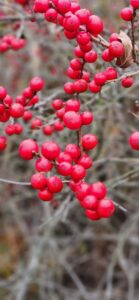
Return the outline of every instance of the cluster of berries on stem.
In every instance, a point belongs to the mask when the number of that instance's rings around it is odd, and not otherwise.
[[[88,90],[94,94],[100,93],[104,85],[112,81],[120,80],[123,87],[128,88],[134,84],[133,77],[134,73],[123,77],[119,73],[125,53],[125,46],[117,33],[112,33],[108,42],[101,36],[104,26],[102,19],[98,16],[92,13],[89,9],[81,8],[79,4],[76,0],[35,0],[33,6],[34,15],[39,14],[43,15],[46,21],[62,27],[63,33],[68,40],[75,40],[74,57],[70,61],[67,71],[67,76],[70,80],[64,83],[64,90],[68,97],[67,101],[60,98],[53,99],[52,103],[52,107],[54,111],[54,120],[50,123],[44,122],[43,118],[34,116],[32,110],[34,106],[39,100],[38,92],[42,90],[44,86],[44,82],[41,77],[33,77],[28,87],[14,100],[3,86],[0,87],[0,122],[6,123],[4,130],[6,135],[21,134],[23,130],[22,121],[26,123],[29,122],[31,130],[42,129],[44,135],[49,136],[55,131],[61,131],[65,129],[77,132],[77,144],[70,143],[66,145],[64,149],[61,149],[60,144],[51,139],[44,141],[40,144],[36,140],[29,138],[25,139],[20,143],[19,150],[20,157],[26,160],[35,160],[34,166],[35,172],[31,178],[31,184],[34,189],[38,191],[38,197],[43,201],[52,201],[56,194],[63,190],[64,184],[68,183],[70,190],[74,192],[76,198],[84,209],[87,217],[91,220],[97,220],[103,218],[108,218],[112,216],[115,210],[115,204],[107,195],[107,189],[104,183],[99,181],[89,184],[86,181],[87,170],[91,168],[93,164],[89,151],[95,149],[98,143],[98,139],[96,135],[92,133],[83,134],[84,126],[90,125],[94,120],[93,114],[89,111],[82,111],[80,97],[80,93],[84,93]],[[18,50],[26,44],[24,39],[16,39],[11,35],[7,35],[0,40],[0,52],[5,52],[10,49]],[[136,13],[136,9],[139,9],[139,0],[130,0],[130,6],[122,9],[120,15],[123,20],[131,23],[133,30],[133,21]],[[98,59],[98,47],[101,52],[101,58],[104,64],[110,64],[102,71],[92,75],[86,66],[95,64]],[[130,138],[130,144],[133,149],[139,150],[139,133],[135,131]],[[0,151],[6,150],[7,139],[4,135],[0,137]],[[26,0],[17,0],[15,1],[24,6],[30,3]],[[132,36],[133,56],[135,63],[135,44]]]

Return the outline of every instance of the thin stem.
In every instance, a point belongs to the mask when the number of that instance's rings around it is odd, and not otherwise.
[[[81,157],[83,153],[82,138],[82,128],[80,128],[77,132],[78,145],[80,149],[81,153],[80,152]]]
[[[98,38],[97,38],[93,36],[91,36],[92,41],[93,41],[97,44],[99,44],[105,48],[108,48],[109,46],[109,42],[108,42],[102,37],[100,36],[102,35],[98,35]]]
[[[17,22],[22,20],[23,18],[25,22],[26,21],[32,21],[33,16],[32,15],[26,16],[23,15],[22,17],[20,16],[10,16],[0,17],[0,23],[4,24],[6,23]],[[36,21],[44,21],[44,18],[40,17],[41,18],[37,18]]]
[[[136,56],[135,41],[135,37],[134,26],[134,22],[136,15],[136,9],[134,9],[133,14],[133,19],[131,21],[131,34],[132,48],[132,54],[134,62],[136,62]]]
[[[78,145],[80,149],[80,155],[81,157],[83,153],[82,138],[82,128],[80,128],[77,133]],[[83,58],[83,62],[81,70],[80,79],[82,78],[84,67],[86,63],[86,62]],[[79,92],[77,95],[77,99],[79,96]]]
[[[26,186],[31,186],[31,183],[29,182],[23,182],[15,181],[7,179],[4,179],[0,178],[0,182],[7,184],[19,185]]]
[[[120,210],[126,213],[127,211],[128,210],[121,205],[114,201],[113,201],[116,207]]]

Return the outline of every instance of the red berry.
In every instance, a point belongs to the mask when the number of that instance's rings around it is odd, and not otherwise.
[[[3,103],[6,107],[10,107],[11,106],[13,102],[13,98],[9,95],[7,94],[3,101]]]
[[[128,88],[132,86],[134,82],[132,77],[127,77],[123,79],[122,79],[121,83],[123,87]]]
[[[86,32],[79,32],[77,36],[77,42],[82,45],[83,43],[83,45],[89,43],[90,41],[90,34]]]
[[[13,118],[18,118],[22,117],[24,113],[24,109],[23,105],[22,105],[18,103],[15,103],[11,105],[10,109],[10,113]]]
[[[8,49],[9,51],[9,45],[5,42],[1,42],[0,47],[0,52],[3,53],[7,51]]]
[[[16,2],[22,5],[23,5],[27,4],[27,0],[16,0]]]
[[[46,11],[49,7],[49,0],[35,0],[34,8],[34,12],[39,13],[45,13]]]
[[[74,83],[70,82],[68,82],[64,84],[64,89],[67,94],[74,94],[75,90],[74,89]]]
[[[89,84],[89,88],[91,92],[95,93],[99,93],[101,90],[101,86],[96,84],[96,83],[93,79]]]
[[[71,2],[71,9],[70,9],[73,14],[80,9],[80,5],[75,1],[76,2]]]
[[[7,93],[7,90],[2,86],[0,86],[0,100],[2,100],[6,97]]]
[[[63,16],[60,14],[58,14],[57,19],[57,23],[61,26],[63,26],[64,16]]]
[[[58,163],[67,162],[71,163],[72,162],[72,158],[71,157],[68,153],[62,152],[61,152],[58,157],[57,160]]]
[[[72,164],[68,162],[64,161],[66,162],[63,162],[59,163],[58,167],[58,171],[61,175],[66,176],[70,176],[72,171]]]
[[[19,148],[19,153],[22,158],[26,160],[29,160],[33,158],[35,153],[36,154],[37,154],[39,149],[37,144],[34,140],[30,139],[25,139],[27,140],[23,140],[20,145]]]
[[[85,134],[82,138],[82,144],[84,148],[84,149],[89,150],[94,149],[98,143],[98,139],[97,139],[96,135],[92,134]]]
[[[117,78],[117,70],[113,67],[108,67],[105,71],[105,75],[107,79],[108,80],[112,80]]]
[[[109,62],[113,60],[114,58],[113,54],[111,53],[109,49],[105,49],[102,53],[102,59],[107,62]]]
[[[10,124],[6,126],[5,129],[5,133],[10,136],[14,134],[15,134],[15,128],[14,124]]]
[[[86,91],[88,87],[88,86],[87,82],[83,79],[78,79],[80,80],[75,81],[74,86],[74,90],[78,93],[82,93]]]
[[[26,101],[26,99],[21,95],[22,96],[17,96],[15,100],[15,103],[19,103],[24,106]],[[29,87],[29,89],[30,89],[30,88]],[[32,93],[32,92],[31,91],[31,93]]]
[[[86,210],[86,214],[87,218],[93,221],[99,220],[100,218],[96,210]]]
[[[44,157],[48,159],[53,160],[57,158],[57,157],[60,153],[60,148],[58,144],[52,141],[48,141],[46,142],[45,142],[42,144],[41,151]]]
[[[37,159],[35,165],[36,170],[39,172],[49,172],[53,167],[52,163],[46,158],[44,157],[40,157],[42,158]]]
[[[93,195],[89,195],[85,196],[81,202],[81,206],[88,210],[93,210],[97,207],[98,203],[98,199]]]
[[[64,127],[63,121],[62,123],[60,120],[56,120],[53,126],[55,127],[53,127],[55,131],[62,131]]]
[[[23,118],[25,122],[30,121],[32,119],[33,113],[30,111],[24,111]]]
[[[67,76],[72,79],[79,79],[81,74],[81,73],[82,72],[78,71],[73,70],[70,66],[67,71]]]
[[[36,117],[37,118],[32,119],[31,124],[31,129],[38,129],[43,126],[41,125],[43,124],[41,119],[40,121],[40,119]]]
[[[107,191],[107,189],[104,183],[100,182],[95,182],[91,187],[91,193],[93,193],[93,195],[99,199],[103,199],[106,195]]]
[[[71,156],[73,160],[78,158],[80,155],[80,151],[79,147],[75,144],[68,144],[65,149],[65,153],[69,155],[70,155],[70,158]]]
[[[70,61],[70,65],[72,69],[76,71],[81,70],[82,66],[82,62],[77,58],[73,59]]]
[[[90,63],[94,63],[97,59],[98,56],[96,51],[92,50],[86,53],[85,54],[84,58],[86,62]]]
[[[46,135],[51,135],[53,132],[53,127],[50,125],[47,125],[43,126],[43,133]]]
[[[90,73],[85,71],[83,71],[82,74],[82,79],[83,79],[88,82],[90,82]]]
[[[112,200],[110,199],[104,199],[99,202],[98,203],[97,212],[99,216],[99,217],[103,218],[107,218],[111,217],[114,213],[115,209],[115,206]]]
[[[10,117],[10,113],[8,109],[7,111],[6,108],[1,115],[0,113],[0,122],[3,122],[4,123],[8,121]]]
[[[93,46],[93,43],[91,41],[86,44],[80,44],[80,47],[82,51],[87,52],[91,51]]]
[[[129,141],[131,148],[135,150],[139,150],[139,131],[134,131],[136,132],[132,133],[129,139]]]
[[[105,73],[101,72],[99,73],[98,73],[94,76],[94,80],[97,85],[99,86],[104,85],[107,79],[105,75]]]
[[[0,151],[6,150],[5,149],[7,145],[7,141],[6,137],[1,135],[0,138]]]
[[[92,123],[93,121],[93,116],[91,112],[87,111],[83,112],[81,115],[82,121],[82,125],[88,125]]]
[[[119,37],[118,33],[115,32],[111,34],[109,39],[110,43],[114,41],[116,41],[120,38]]]
[[[77,182],[83,179],[86,175],[86,171],[84,167],[78,164],[77,164],[75,165],[74,165],[72,169],[71,176],[73,181]]]
[[[34,77],[30,82],[30,86],[31,88],[34,92],[39,91],[43,88],[44,84],[44,80],[43,82],[42,78],[38,77]]]
[[[63,106],[63,101],[60,99],[55,99],[54,101],[53,99],[52,106],[55,110],[58,110],[62,108]]]
[[[29,101],[28,105],[27,103],[28,106],[33,105],[34,105],[39,102],[39,99],[37,95],[36,95],[32,97],[31,101]]]
[[[60,178],[56,176],[52,176],[52,177],[47,178],[47,186],[50,192],[52,193],[56,193],[60,192],[63,188],[63,184],[61,179]]]
[[[39,191],[38,196],[42,201],[51,201],[53,198],[53,194],[46,188],[44,189]]]
[[[76,38],[77,34],[77,31],[70,31],[64,30],[64,33],[67,38],[71,40]]]
[[[56,115],[59,119],[63,120],[63,119],[65,112],[65,108],[63,108],[59,109],[56,113]]]
[[[76,99],[68,99],[70,100],[66,101],[65,107],[65,111],[73,111],[78,112],[80,108],[80,101]]]
[[[78,17],[75,15],[73,14],[65,18],[63,23],[64,29],[66,29],[68,31],[74,31],[78,30],[79,26],[80,26],[80,22]]]
[[[83,25],[88,23],[89,18],[91,14],[91,12],[87,9],[79,9],[78,11],[77,9],[76,15],[77,15],[79,19],[81,24]]]
[[[84,53],[78,45],[74,50],[74,53],[77,57],[82,58],[84,57]]]
[[[82,120],[80,115],[76,112],[73,111],[69,111],[65,113],[63,119],[64,123],[66,127],[72,130],[77,130],[81,127],[82,123]]]
[[[57,21],[57,16],[58,14],[56,10],[52,8],[51,8],[47,10],[45,14],[45,19],[49,22],[56,23]]]
[[[115,57],[119,57],[123,55],[124,51],[124,47],[122,43],[118,41],[114,41],[110,43],[109,49],[111,54]]]
[[[78,164],[82,165],[85,169],[91,168],[93,163],[92,162],[92,158],[85,154],[81,157],[80,158],[78,161]]]
[[[15,122],[14,127],[15,134],[19,135],[20,134],[23,132],[23,128],[21,124],[20,123],[16,123]]]
[[[47,184],[47,180],[44,174],[42,173],[35,173],[31,178],[31,184],[34,189],[40,189],[40,190],[45,188]]]
[[[126,21],[131,21],[133,18],[133,9],[130,7],[126,7],[122,9],[120,13],[121,18]]]
[[[71,8],[71,4],[70,0],[58,0],[57,6],[58,10],[61,14],[64,14],[68,12],[68,10],[69,12]]]
[[[130,5],[133,6],[134,9],[139,9],[139,0],[130,0]]]
[[[31,99],[34,95],[34,93],[32,89],[30,88],[32,87],[28,87],[26,88],[25,88],[22,94],[22,96],[28,99]]]
[[[0,104],[0,115],[2,115],[3,114],[5,110],[5,106],[1,103]]]
[[[96,35],[96,34],[100,34],[103,30],[103,23],[100,17],[95,15],[91,15],[88,20],[87,24],[87,28],[90,33]]]
[[[88,195],[90,189],[90,185],[87,183],[83,181],[82,181],[78,183],[76,183],[76,185],[73,190],[74,190],[75,193],[76,191],[76,198],[80,201],[82,201],[84,197]]]

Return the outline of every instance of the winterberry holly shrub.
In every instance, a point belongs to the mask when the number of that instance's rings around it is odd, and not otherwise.
[[[57,198],[57,194],[64,190],[66,184],[69,188],[69,192],[74,194],[74,197],[85,211],[87,218],[94,221],[103,218],[109,218],[114,214],[117,203],[109,195],[108,190],[104,181],[97,180],[93,182],[88,182],[87,175],[89,169],[93,170],[93,151],[97,151],[100,141],[96,134],[90,130],[92,124],[95,120],[93,113],[89,110],[84,110],[83,100],[88,92],[94,98],[101,94],[107,86],[116,82],[120,82],[122,88],[128,88],[134,85],[134,77],[139,74],[137,67],[139,63],[137,55],[138,49],[135,39],[135,22],[138,15],[139,4],[138,0],[133,0],[129,1],[129,7],[125,7],[119,12],[120,16],[128,30],[117,32],[112,32],[105,39],[105,24],[100,16],[85,7],[81,7],[77,0],[36,0],[32,1],[24,0],[15,0],[12,5],[20,12],[23,11],[23,16],[24,22],[28,21],[31,25],[39,22],[46,23],[53,23],[53,34],[60,34],[60,39],[67,39],[71,45],[72,53],[71,58],[68,63],[66,74],[64,74],[64,80],[61,84],[63,91],[63,97],[53,97],[49,109],[50,118],[46,118],[43,112],[36,113],[38,108],[42,103],[40,95],[45,88],[47,92],[47,81],[44,80],[43,75],[38,72],[20,92],[20,95],[13,96],[8,93],[8,86],[0,85],[0,120],[4,133],[0,137],[0,151],[4,152],[10,140],[10,137],[15,135],[21,136],[17,151],[21,159],[28,161],[32,160],[34,167],[34,171],[30,171],[30,181],[28,184],[36,191],[40,200],[50,202]],[[22,29],[22,18],[18,20],[14,15],[12,21],[18,22],[14,29],[17,35],[6,33],[0,37],[0,49],[1,57],[12,50],[16,51],[29,46],[29,38],[24,36]],[[129,143],[134,150],[139,150],[139,131],[132,133],[129,139]],[[61,144],[61,136],[69,134],[68,144]],[[4,22],[7,18],[2,10],[0,18],[0,22]],[[43,132],[43,139],[39,140],[39,132]],[[59,140],[55,140],[55,137],[58,132]],[[67,64],[66,50],[64,54]],[[36,34],[36,41],[39,35]],[[49,37],[48,31],[46,39]]]

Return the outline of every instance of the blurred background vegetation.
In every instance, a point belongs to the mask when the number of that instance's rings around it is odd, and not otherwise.
[[[95,96],[88,92],[81,95],[82,108],[93,112],[95,120],[92,126],[87,130],[98,135],[100,143],[96,151],[91,152],[94,162],[93,168],[88,173],[88,179],[90,183],[96,180],[105,181],[108,187],[110,197],[128,211],[117,208],[114,216],[109,220],[94,222],[87,220],[79,204],[72,196],[67,186],[51,205],[40,201],[35,191],[28,187],[0,183],[0,300],[7,300],[124,300],[139,300],[139,177],[139,153],[132,152],[128,144],[128,139],[131,132],[139,128],[139,98],[138,94],[139,80],[137,76],[133,87],[127,90],[122,88],[119,82],[106,86],[100,95]],[[18,22],[4,24],[0,22],[0,35],[9,34],[17,34],[21,30],[27,40],[27,46],[19,52],[10,51],[4,54],[0,54],[0,85],[4,85],[13,97],[18,96],[28,84],[31,78],[36,75],[42,75],[47,85],[40,96],[41,105],[37,106],[35,112],[37,116],[42,115],[48,120],[51,116],[51,102],[56,96],[66,99],[63,90],[63,85],[66,80],[65,75],[69,60],[73,55],[74,42],[69,43],[64,37],[62,32],[54,25],[48,24],[44,21],[33,22],[25,21],[20,29]],[[24,124],[24,132],[21,137],[10,137],[7,150],[0,157],[0,177],[20,181],[29,181],[34,171],[33,162],[25,162],[18,158],[18,145],[24,137],[36,137],[40,142],[46,139],[40,130],[35,130],[32,134],[28,125]],[[129,1],[95,0],[80,1],[82,7],[90,7],[94,13],[99,15],[105,20],[105,29],[104,34],[107,40],[111,32],[118,32],[122,29],[128,30],[127,25],[119,19],[119,10],[130,2]],[[64,132],[55,134],[52,138],[60,142],[62,148],[68,141],[76,142],[75,134],[65,129]],[[12,1],[0,1],[0,9],[7,15],[18,15],[18,12],[8,8],[5,4],[12,5]],[[104,62],[98,60],[94,66],[89,66],[92,76],[95,72],[105,68]],[[3,132],[3,125],[0,125],[1,135]],[[132,70],[136,70],[137,66],[132,66]],[[136,35],[138,45],[138,29]]]

